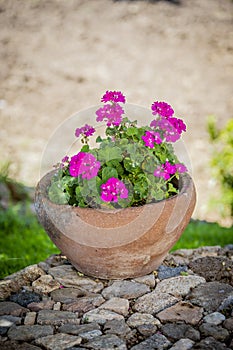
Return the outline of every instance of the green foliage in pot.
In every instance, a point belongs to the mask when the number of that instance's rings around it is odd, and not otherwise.
[[[233,119],[230,119],[222,129],[217,129],[215,118],[210,117],[208,121],[208,129],[210,138],[214,145],[214,150],[212,159],[211,164],[214,170],[214,174],[219,183],[220,183],[222,195],[218,202],[220,205],[220,211],[224,217],[229,216],[233,217]]]
[[[170,105],[165,102],[154,102],[151,107],[153,117],[150,125],[139,126],[137,120],[130,120],[125,114],[123,106],[126,101],[125,96],[119,91],[107,91],[100,100],[105,104],[97,110],[95,118],[97,122],[106,122],[105,135],[96,137],[96,147],[89,147],[89,138],[93,136],[96,130],[93,126],[87,125],[76,129],[75,134],[81,141],[83,145],[79,152],[70,158],[66,155],[58,166],[58,170],[54,176],[48,191],[49,199],[58,204],[68,204],[81,207],[96,207],[119,208],[141,205],[162,200],[178,193],[179,189],[178,183],[180,174],[187,171],[186,167],[178,160],[173,148],[173,143],[180,139],[182,132],[186,130],[186,126],[181,119],[174,117],[174,111]]]

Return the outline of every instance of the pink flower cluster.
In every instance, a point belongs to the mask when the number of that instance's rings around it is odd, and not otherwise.
[[[75,136],[78,137],[81,135],[85,136],[83,137],[88,137],[93,135],[96,130],[91,126],[87,124],[86,123],[83,127],[79,128],[77,128],[75,132]]]
[[[150,126],[156,130],[160,131],[161,135],[161,138],[165,139],[168,142],[176,142],[180,137],[183,131],[186,131],[186,126],[182,120],[178,118],[173,117],[174,112],[171,106],[165,102],[155,102],[152,106],[153,115],[154,114],[159,114],[159,118],[152,121],[150,125]]]
[[[165,118],[161,117],[160,119],[154,120],[151,122],[150,126],[156,129],[161,131],[162,134],[163,132],[163,139],[164,137],[167,142],[176,142],[180,137],[182,132],[186,130],[186,126],[181,119],[175,118],[176,117],[169,118]]]
[[[159,102],[157,101],[153,103],[151,107],[152,111],[153,111],[152,114],[155,115],[159,114],[161,116],[166,118],[169,117],[173,116],[174,112],[174,111],[170,105],[165,102]]]
[[[101,185],[101,199],[106,202],[117,202],[119,198],[124,199],[128,197],[128,191],[126,187],[123,182],[116,178],[112,177],[107,180],[107,182]]]
[[[158,177],[162,177],[165,180],[169,180],[171,176],[172,175],[176,173],[176,172],[183,173],[187,171],[187,169],[184,164],[178,163],[173,165],[167,161],[163,164],[162,165],[157,167],[154,172],[154,176]]]
[[[83,152],[79,152],[78,154],[73,156],[70,161],[69,166],[69,171],[71,176],[76,177],[80,175],[81,175],[83,179],[87,179],[88,180],[96,176],[101,166],[101,164],[92,154]]]
[[[119,91],[106,91],[101,100],[103,102],[111,102],[98,109],[96,112],[97,117],[96,121],[100,122],[104,120],[107,121],[107,125],[108,127],[112,125],[114,126],[118,126],[121,124],[122,120],[122,116],[124,113],[123,109],[118,102],[125,103],[126,100],[124,95]]]
[[[103,96],[101,100],[101,102],[107,103],[105,102],[119,103],[117,102],[125,103],[126,101],[125,96],[119,91],[106,91],[106,92]]]
[[[107,126],[112,126],[110,125],[119,126],[122,120],[122,116],[124,113],[124,111],[122,107],[118,104],[110,105],[112,104],[107,104],[96,111],[97,119],[95,119],[99,122],[106,120],[107,122]]]
[[[154,144],[161,144],[162,142],[162,138],[161,140],[160,133],[158,132],[150,131],[146,131],[145,135],[142,136],[142,140],[145,142],[145,146],[150,148],[154,148]]]

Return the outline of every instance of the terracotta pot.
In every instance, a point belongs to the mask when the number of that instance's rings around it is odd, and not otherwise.
[[[190,176],[186,174],[181,176],[179,183],[180,190],[179,194],[159,202],[142,206],[116,210],[100,210],[89,208],[80,208],[67,205],[58,205],[53,203],[48,199],[47,190],[54,172],[50,172],[41,179],[36,189],[35,206],[38,217],[51,239],[76,269],[87,275],[105,279],[114,279],[135,277],[145,275],[156,269],[164,259],[171,248],[177,241],[188,224],[195,206],[196,196],[194,184]]]

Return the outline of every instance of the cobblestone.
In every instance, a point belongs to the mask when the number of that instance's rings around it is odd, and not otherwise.
[[[231,274],[226,274],[224,269],[220,269],[220,263],[227,261],[229,266],[229,249],[217,247],[203,247],[195,250],[181,250],[169,255],[159,269],[151,274],[130,280],[102,281],[79,274],[69,263],[64,256],[53,255],[44,262],[34,265],[4,279],[0,285],[0,294],[2,298],[0,305],[0,348],[4,350],[41,350],[90,349],[151,350],[155,349],[184,350],[230,350],[233,346],[232,338],[233,334],[233,291]],[[210,270],[200,268],[213,260],[219,273],[215,281]],[[224,274],[224,279],[219,275],[222,270]],[[19,283],[19,276],[23,280],[24,284]],[[175,260],[179,266],[174,267]]]

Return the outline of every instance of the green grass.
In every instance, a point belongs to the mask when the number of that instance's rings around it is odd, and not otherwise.
[[[59,253],[59,251],[51,241],[43,229],[38,222],[36,216],[31,211],[28,205],[19,205],[19,204],[10,207],[7,211],[0,211],[0,279],[27,266],[45,260],[50,255],[54,253]]]
[[[50,255],[54,253],[60,253],[51,241],[37,220],[36,216],[31,211],[28,205],[17,204],[12,206],[6,211],[0,211],[0,279],[29,265],[37,263],[44,260]],[[201,221],[191,221],[180,239],[172,250],[183,248],[196,248],[202,246],[225,245],[233,243],[233,228],[225,228],[221,227],[216,223],[209,223]]]
[[[173,248],[172,251],[183,248],[189,249],[193,249],[202,246],[212,246],[219,245],[223,247],[228,244],[233,244],[233,227],[228,228],[219,226],[217,223],[211,223],[204,221],[195,220],[191,220],[189,224],[182,235],[179,240]]]

